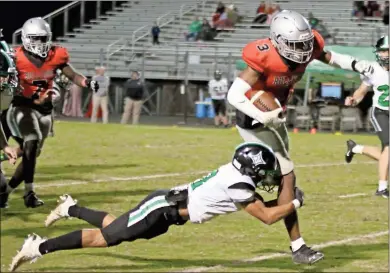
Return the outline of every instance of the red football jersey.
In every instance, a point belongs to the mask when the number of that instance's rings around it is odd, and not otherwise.
[[[268,92],[272,92],[274,96],[278,99],[284,107],[287,103],[290,95],[293,91],[293,87],[302,77],[308,64],[309,64],[311,60],[319,58],[323,51],[324,45],[324,41],[321,35],[317,31],[313,30],[314,38],[313,53],[310,61],[304,64],[300,64],[292,72],[284,62],[269,38],[255,41],[248,44],[244,47],[242,57],[245,62],[252,68],[261,74],[259,81],[252,87],[252,90],[263,90]]]
[[[67,49],[57,46],[53,46],[50,50],[47,57],[41,66],[37,66],[28,59],[25,52],[22,47],[16,48],[15,53],[16,63],[15,63],[19,78],[20,84],[23,90],[22,92],[23,96],[30,98],[35,92],[40,91],[40,95],[43,95],[47,89],[51,89],[53,86],[53,80],[56,74],[56,70],[66,65],[69,61],[69,55]]]

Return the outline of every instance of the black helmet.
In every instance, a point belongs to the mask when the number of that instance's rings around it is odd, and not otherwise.
[[[222,72],[220,70],[216,70],[214,74],[214,78],[218,81],[222,78]]]
[[[389,45],[388,36],[382,36],[377,42],[375,46],[375,51],[374,51],[376,58],[377,62],[381,65],[387,67],[389,66],[389,57],[388,53],[387,56],[381,56],[380,52],[387,51],[389,51]]]
[[[258,187],[268,192],[272,192],[273,188],[280,185],[281,179],[282,177],[280,171],[279,165],[276,157],[272,149],[267,146],[263,144],[257,143],[246,142],[238,146],[235,151],[232,162],[233,166],[238,170],[244,175],[250,176],[255,183],[257,187]]]

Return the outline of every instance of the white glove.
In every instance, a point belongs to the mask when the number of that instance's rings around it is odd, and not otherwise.
[[[373,74],[374,70],[374,68],[372,64],[373,63],[368,61],[362,60],[361,61],[357,61],[354,66],[354,69],[361,74],[365,76],[369,76]]]
[[[266,126],[278,128],[280,126],[287,121],[285,117],[281,117],[281,113],[283,110],[282,108],[278,108],[274,110],[267,112],[262,112],[262,113],[258,120]]]

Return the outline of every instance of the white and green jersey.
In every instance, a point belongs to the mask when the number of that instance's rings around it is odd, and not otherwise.
[[[374,66],[374,71],[371,75],[367,76],[361,76],[363,83],[368,86],[372,86],[374,91],[373,102],[373,107],[375,107],[384,110],[389,110],[389,71],[385,70],[380,64],[376,63],[372,65]]]
[[[243,175],[230,163],[229,163],[212,172],[206,176],[191,183],[188,187],[188,202],[187,206],[189,214],[190,221],[194,223],[202,223],[220,215],[231,213],[240,210],[240,203],[253,200],[256,186],[251,178]]]
[[[227,79],[223,78],[219,80],[214,79],[210,80],[208,84],[209,90],[210,95],[212,99],[218,100],[222,100],[226,98],[228,91],[228,83]]]

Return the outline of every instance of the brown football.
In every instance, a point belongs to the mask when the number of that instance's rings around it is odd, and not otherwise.
[[[278,99],[276,99],[272,93],[263,91],[261,90],[252,90],[248,92],[247,91],[246,95],[249,100],[260,110],[264,112],[272,111],[276,109],[281,107],[281,105]]]

